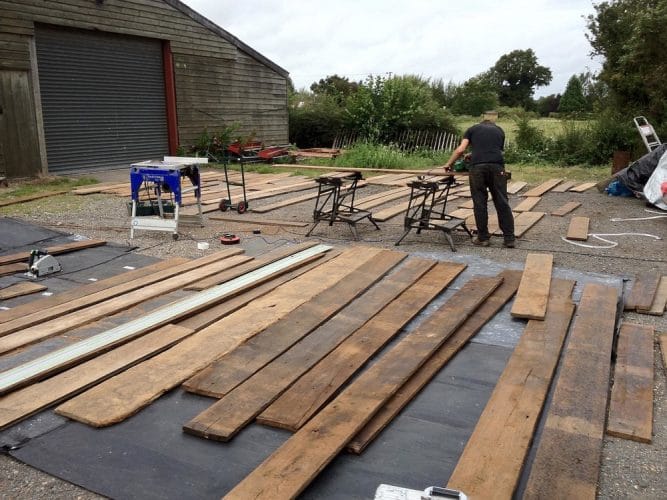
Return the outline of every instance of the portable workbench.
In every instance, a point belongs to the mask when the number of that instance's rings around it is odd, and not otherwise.
[[[441,230],[448,242],[452,251],[456,251],[451,234],[456,229],[460,227],[472,238],[472,233],[466,225],[465,220],[446,214],[447,204],[451,188],[462,185],[455,180],[453,175],[440,177],[422,178],[406,183],[411,189],[410,197],[404,220],[404,233],[395,244],[397,246],[415,228],[418,234],[423,230]]]
[[[170,231],[174,240],[179,238],[178,230],[181,218],[182,195],[193,191],[199,213],[195,217],[196,221],[201,224],[202,219],[201,196],[201,184],[198,164],[206,162],[206,159],[194,158],[181,158],[172,157],[161,161],[149,161],[132,164],[130,171],[131,197],[132,198],[130,238],[134,238],[134,230]],[[142,187],[148,198],[147,204],[139,200]],[[183,187],[183,178],[189,179],[191,185]]]
[[[305,236],[309,236],[321,221],[328,221],[330,226],[337,222],[343,222],[348,224],[354,236],[355,240],[359,239],[355,224],[367,218],[379,231],[377,223],[373,220],[371,212],[354,208],[354,203],[358,181],[362,179],[362,172],[354,172],[339,172],[321,176],[315,179],[318,184],[318,194],[316,200],[316,204],[313,214],[314,224]]]

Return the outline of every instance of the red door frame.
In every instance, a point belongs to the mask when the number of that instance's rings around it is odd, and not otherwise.
[[[162,44],[166,105],[168,140],[169,154],[173,156],[177,154],[177,150],[179,145],[178,132],[178,127],[176,101],[176,95],[174,71],[173,55],[171,51],[170,42],[167,40],[163,40]]]

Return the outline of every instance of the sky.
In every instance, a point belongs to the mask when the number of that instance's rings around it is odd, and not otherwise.
[[[414,74],[429,78],[460,83],[492,67],[501,56],[517,49],[533,49],[540,64],[551,69],[553,77],[551,85],[536,89],[535,97],[563,92],[570,76],[589,70],[597,72],[601,61],[590,57],[591,47],[586,38],[586,16],[594,12],[592,0],[412,0],[408,1],[390,0],[184,0],[186,4],[288,71],[297,89],[309,88],[312,83],[334,73],[358,82],[370,75],[395,75]]]

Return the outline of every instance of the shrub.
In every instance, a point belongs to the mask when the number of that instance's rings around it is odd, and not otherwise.
[[[369,142],[359,142],[347,150],[333,162],[335,167],[374,168],[419,168],[439,165],[443,165],[449,157],[450,153],[431,151],[433,150],[420,150],[413,153],[405,153],[393,146],[377,144]]]
[[[303,148],[331,146],[337,134],[343,126],[343,112],[334,97],[325,94],[317,95],[301,95],[297,94],[289,107],[289,142]]]
[[[640,141],[639,136],[631,123],[625,116],[620,116],[612,111],[607,110],[599,114],[597,119],[593,121],[591,128],[588,155],[588,163],[594,165],[609,163],[613,157],[614,151],[633,151]]]

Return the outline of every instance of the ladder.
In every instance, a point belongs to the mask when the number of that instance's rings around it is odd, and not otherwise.
[[[661,144],[661,143],[653,127],[644,116],[638,116],[633,119],[635,125],[641,136],[643,141],[649,152],[650,152],[654,149]]]

